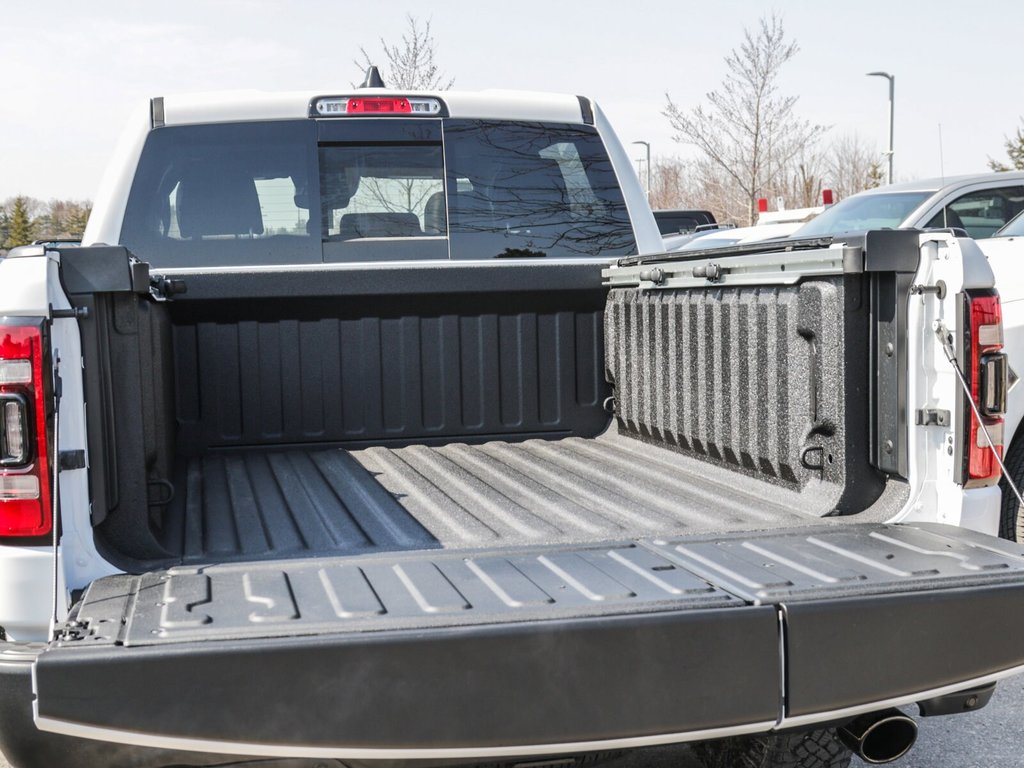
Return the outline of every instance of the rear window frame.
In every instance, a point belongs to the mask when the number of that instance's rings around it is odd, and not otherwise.
[[[636,236],[616,170],[601,136],[594,126],[573,123],[457,118],[373,118],[265,120],[155,127],[146,138],[129,191],[119,241],[157,269],[308,265],[344,262],[457,261],[487,261],[525,258],[563,260],[619,257],[637,252]],[[582,252],[555,251],[551,255],[509,248],[506,253],[482,255],[461,249],[458,235],[449,225],[445,234],[420,237],[383,237],[357,255],[337,253],[338,246],[323,236],[320,153],[325,146],[342,145],[440,144],[446,218],[450,215],[453,175],[447,159],[450,147],[446,127],[464,127],[473,123],[512,127],[520,126],[558,136],[575,136],[586,142],[575,146],[588,182],[591,193],[596,207],[606,203],[614,213],[598,241],[618,244],[612,248],[592,246]],[[167,201],[160,198],[170,180],[165,175],[176,171],[181,176],[190,147],[206,145],[203,153],[216,152],[215,142],[244,150],[253,137],[279,136],[284,145],[281,158],[298,149],[289,162],[301,156],[305,167],[305,191],[296,190],[296,207],[301,196],[308,196],[308,234],[265,234],[218,237],[212,233],[192,240],[174,234],[174,226],[154,225],[156,215],[166,216]],[[575,198],[563,177],[561,194],[568,207]],[[584,211],[577,226],[582,230],[592,226]],[[592,171],[608,177],[594,187]],[[604,226],[599,216],[594,216],[595,227]],[[552,242],[559,242],[567,236],[558,234]],[[267,178],[257,172],[254,182]]]

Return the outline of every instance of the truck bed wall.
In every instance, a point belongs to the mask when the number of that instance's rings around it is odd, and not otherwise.
[[[863,275],[809,279],[792,286],[667,290],[615,289],[610,292],[605,320],[607,377],[615,386],[616,415],[621,432],[816,497],[820,514],[862,511],[883,491],[883,477],[868,464],[869,371],[867,361],[868,311],[863,295]]]
[[[373,444],[436,440],[471,440],[490,437],[597,435],[609,422],[602,403],[609,393],[602,369],[602,304],[574,294],[539,295],[525,300],[493,293],[407,298],[398,297],[295,298],[260,301],[176,302],[171,306],[179,452],[190,457],[212,448],[310,443]]]
[[[162,558],[168,555],[154,540],[151,526],[159,524],[159,513],[175,492],[171,484],[176,460],[173,387],[173,358],[170,320],[166,307],[132,291],[120,291],[71,296],[75,305],[86,312],[80,323],[84,361],[84,379],[89,436],[91,506],[93,522],[101,532],[109,532],[109,541],[116,551],[130,552],[139,558]]]

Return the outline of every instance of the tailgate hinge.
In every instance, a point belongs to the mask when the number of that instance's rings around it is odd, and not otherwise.
[[[92,636],[94,633],[88,622],[80,622],[76,620],[69,620],[52,634],[54,641],[61,643],[80,641]]]

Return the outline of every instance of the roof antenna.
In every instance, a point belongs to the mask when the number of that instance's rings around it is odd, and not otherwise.
[[[943,187],[945,183],[944,176],[944,164],[943,147],[942,126],[941,121],[938,125],[938,140],[939,148],[940,170],[940,174],[942,178]]]
[[[362,88],[384,88],[385,86],[384,82],[379,72],[378,68],[374,65],[370,65],[367,70],[364,81],[359,87]]]

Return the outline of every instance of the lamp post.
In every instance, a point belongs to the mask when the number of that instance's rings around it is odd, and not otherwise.
[[[889,84],[889,141],[887,154],[888,156],[888,183],[893,184],[893,166],[894,146],[893,142],[894,130],[894,85],[895,77],[891,74],[886,72],[878,71],[876,72],[867,73],[867,76],[883,77],[887,79]]]
[[[646,141],[634,141],[631,143],[645,146],[646,150],[646,162],[647,190],[648,202],[651,203],[651,152],[650,143]]]

